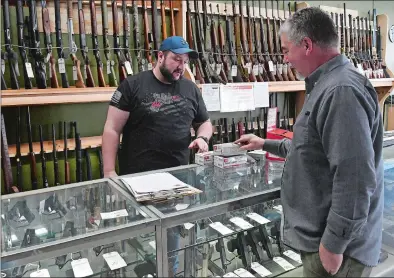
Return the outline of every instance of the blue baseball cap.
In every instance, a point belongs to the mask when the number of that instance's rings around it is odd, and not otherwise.
[[[189,48],[189,44],[185,41],[185,39],[179,36],[171,36],[162,41],[161,45],[160,46],[159,51],[170,51],[177,54],[184,54],[188,53],[190,58],[194,59],[198,59],[198,53],[194,50]]]

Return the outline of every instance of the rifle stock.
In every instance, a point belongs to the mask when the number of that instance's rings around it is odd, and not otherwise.
[[[176,36],[176,34],[175,21],[174,16],[173,1],[169,1],[170,8],[170,12],[171,28],[171,34],[172,36]]]
[[[242,78],[244,82],[249,82],[249,78],[247,69],[245,68],[243,55],[242,51],[241,38],[241,19],[240,15],[236,12],[236,7],[234,1],[235,0],[232,0],[233,11],[234,23],[235,44],[235,45],[237,60],[237,69],[241,74]]]
[[[167,29],[165,13],[165,9],[164,0],[161,0],[161,24],[162,40],[166,39],[167,37]],[[170,5],[172,6],[172,1],[170,1]],[[173,18],[170,19],[173,20]],[[173,17],[173,12],[172,15]]]
[[[152,51],[151,42],[153,41],[153,37],[151,32],[150,32],[148,16],[146,5],[146,1],[142,1],[143,22],[144,32],[144,46],[146,63],[144,63],[145,68],[144,69],[144,70],[148,70],[152,69]]]

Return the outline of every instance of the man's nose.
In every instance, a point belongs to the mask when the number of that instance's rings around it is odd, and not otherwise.
[[[288,57],[285,53],[284,55],[284,62],[287,63],[289,62]]]

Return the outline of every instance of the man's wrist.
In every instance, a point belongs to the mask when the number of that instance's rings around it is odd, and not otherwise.
[[[197,136],[196,140],[197,139],[203,139],[208,145],[209,143],[209,139],[207,137],[203,136]]]

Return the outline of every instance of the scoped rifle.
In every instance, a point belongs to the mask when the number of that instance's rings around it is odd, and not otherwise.
[[[110,52],[110,47],[108,35],[109,31],[108,22],[108,14],[107,3],[109,3],[105,0],[101,0],[102,18],[103,38],[104,50],[104,54],[106,59],[107,67],[107,73],[109,77],[109,82],[110,86],[116,86],[117,88],[118,84],[115,72],[114,67],[115,62],[112,59]]]
[[[18,65],[17,56],[16,52],[14,52],[11,46],[12,45],[11,36],[11,25],[9,15],[10,14],[9,9],[9,2],[10,1],[6,0],[4,2],[3,12],[4,28],[5,33],[4,38],[6,52],[5,57],[8,61],[10,71],[11,87],[13,89],[19,89],[19,84],[17,76],[17,67]]]
[[[62,87],[64,88],[68,88],[69,86],[67,75],[65,67],[65,62],[64,57],[65,57],[62,44],[62,33],[61,28],[60,7],[60,0],[55,0],[55,21],[56,37],[56,41],[58,58],[58,62],[59,72],[61,75],[62,83]]]
[[[44,32],[45,36],[44,37],[44,42],[46,46],[47,50],[47,56],[45,59],[45,63],[49,63],[49,76],[51,80],[51,87],[54,88],[59,88],[59,85],[57,77],[55,63],[55,59],[53,58],[52,49],[52,43],[51,34],[50,21],[48,8],[46,6],[46,2],[45,0],[41,0],[42,12],[42,16]]]
[[[73,78],[75,82],[75,86],[78,88],[84,88],[87,86],[85,86],[80,68],[80,62],[77,58],[76,54],[77,50],[77,47],[74,41],[73,20],[73,0],[67,0],[67,14],[68,18],[67,23],[69,40],[70,54],[71,58],[73,62]]]
[[[84,14],[82,4],[82,0],[78,0],[78,7],[79,29],[80,47],[84,63],[84,75],[86,82],[87,87],[95,87],[94,79],[92,73],[90,66],[90,62],[88,56],[88,49],[86,39],[85,27]]]
[[[95,0],[90,0],[91,21],[92,27],[92,37],[93,53],[95,57],[97,66],[97,73],[99,85],[101,87],[106,87],[106,84],[104,76],[103,68],[103,64],[101,60],[99,47],[98,36],[97,26],[96,11]]]
[[[18,44],[20,56],[22,58],[23,72],[25,89],[31,89],[32,87],[32,83],[30,78],[33,78],[34,76],[31,65],[28,60],[26,49],[24,36],[25,36],[24,20],[23,5],[22,0],[18,0],[17,3],[17,13],[18,37]],[[6,9],[5,5],[2,9]],[[11,79],[12,81],[12,76]]]

